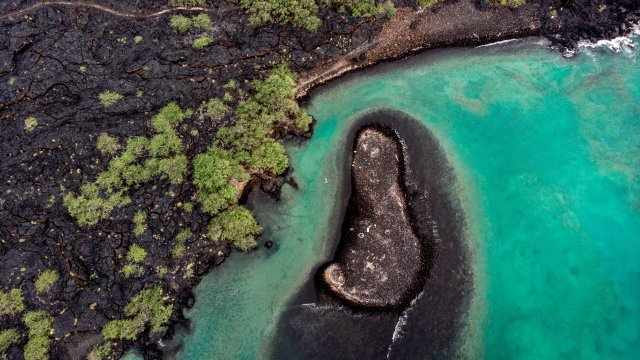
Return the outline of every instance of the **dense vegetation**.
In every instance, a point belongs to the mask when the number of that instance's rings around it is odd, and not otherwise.
[[[198,190],[197,198],[203,211],[214,217],[207,235],[213,240],[230,242],[242,250],[248,250],[255,246],[255,238],[262,230],[248,211],[237,203],[241,190],[253,174],[267,174],[280,175],[288,168],[288,160],[283,145],[270,137],[274,127],[297,128],[302,131],[308,131],[312,118],[300,108],[293,98],[295,94],[296,76],[285,65],[274,69],[266,79],[253,81],[254,94],[238,102],[233,115],[235,119],[233,125],[221,128],[217,134],[217,141],[206,152],[196,155],[193,161],[193,183]],[[189,110],[183,110],[174,102],[163,108],[150,122],[157,134],[152,137],[133,137],[129,139],[123,152],[110,160],[108,168],[100,174],[94,182],[83,185],[79,195],[69,193],[64,198],[64,204],[80,226],[91,226],[108,217],[114,209],[130,204],[132,200],[128,194],[130,188],[137,187],[155,178],[165,179],[174,184],[181,184],[187,175],[189,166],[182,140],[175,128],[194,113]],[[230,108],[224,100],[213,98],[203,103],[198,112],[198,119],[220,119],[228,113]],[[127,261],[121,271],[126,278],[141,274],[143,270],[140,264],[144,257],[133,256],[131,252],[142,253],[134,246],[128,250]],[[107,134],[101,134],[97,144],[100,151],[106,153],[118,152],[119,146],[116,140]],[[133,216],[134,234],[141,235],[146,231],[147,213],[139,211]],[[175,246],[174,252],[180,254],[184,249],[184,239]],[[230,90],[238,86],[235,82],[229,82],[224,87]]]
[[[121,207],[131,203],[131,199],[126,194],[130,187],[137,187],[155,178],[167,179],[173,184],[183,183],[187,168],[187,159],[183,152],[183,143],[174,128],[193,112],[187,111],[183,112],[176,103],[171,103],[163,108],[151,121],[151,125],[156,130],[156,135],[150,138],[142,137],[133,137],[128,140],[126,148],[123,153],[115,157],[110,161],[108,169],[99,174],[95,182],[86,184],[82,186],[80,195],[68,194],[64,197],[64,204],[80,226],[88,226],[97,224],[101,220],[107,218],[115,208]]]
[[[379,13],[383,13],[390,17],[395,16],[396,10],[392,2],[388,1],[376,5],[376,0],[292,0],[288,1],[276,0],[240,0],[241,7],[249,14],[250,22],[254,25],[261,25],[275,23],[291,24],[297,27],[303,28],[311,32],[317,31],[322,24],[322,20],[318,17],[319,5],[336,7],[340,12],[349,14],[354,17],[366,17],[375,15]]]
[[[125,319],[115,320],[109,321],[104,327],[102,332],[105,339],[121,339],[134,340],[148,327],[152,333],[157,333],[164,330],[173,310],[173,305],[167,304],[162,295],[162,288],[159,286],[143,290],[139,294],[132,298],[125,308]]]

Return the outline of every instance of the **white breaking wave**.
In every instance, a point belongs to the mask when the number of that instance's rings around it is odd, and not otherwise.
[[[622,36],[607,40],[600,40],[594,43],[593,41],[583,40],[578,42],[578,49],[608,49],[613,52],[616,53],[623,51],[627,52],[631,52],[635,50],[636,46],[635,42],[632,38],[640,35],[640,23],[632,25],[629,31],[627,36]]]
[[[485,47],[489,47],[503,44],[508,43],[519,40],[520,39],[506,39],[508,40],[504,40],[486,44],[480,45],[476,47],[478,48]]]
[[[410,310],[412,310],[416,302],[421,298],[424,293],[424,289],[423,291],[419,293],[417,297],[412,300],[407,308],[403,311],[396,324],[394,330],[392,337],[392,343],[389,345],[386,358],[389,359],[391,354],[392,347],[396,341],[402,338],[403,331],[403,327],[407,324],[408,315]]]

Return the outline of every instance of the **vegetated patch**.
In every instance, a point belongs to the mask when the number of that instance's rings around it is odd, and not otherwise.
[[[134,216],[133,221],[135,225],[134,232],[135,236],[139,236],[141,235],[146,231],[147,227],[146,220],[147,222],[147,213],[143,211],[138,211]]]
[[[192,237],[192,233],[191,229],[187,228],[180,231],[176,236],[176,244],[172,249],[172,253],[174,257],[178,257],[182,255],[186,249],[186,244],[188,240]]]
[[[204,5],[206,4],[206,0],[170,0],[170,4],[173,6],[180,7],[191,7]]]
[[[38,125],[38,121],[35,117],[31,116],[29,117],[27,117],[24,121],[24,127],[23,125],[24,130],[28,132],[32,132]]]
[[[120,145],[117,138],[113,137],[106,133],[102,133],[97,137],[96,148],[104,155],[112,155],[116,153],[120,149]]]
[[[226,105],[222,99],[216,98],[212,98],[203,102],[198,112],[198,119],[201,121],[207,118],[213,120],[219,120],[223,118],[229,110],[229,106]]]
[[[497,5],[512,7],[516,7],[524,5],[526,2],[526,0],[489,0],[489,2],[490,2]]]
[[[102,105],[104,108],[108,108],[112,106],[119,100],[123,98],[123,96],[117,92],[108,90],[103,92],[99,94],[99,100]]]
[[[111,355],[112,350],[112,346],[110,342],[104,342],[106,343],[99,344],[93,347],[91,351],[90,351],[88,355],[87,360],[101,360],[105,359],[110,355]]]
[[[13,289],[7,292],[0,290],[0,316],[5,315],[14,315],[19,313],[24,310],[24,297],[20,289]]]
[[[0,331],[0,357],[5,358],[5,353],[13,343],[14,345],[21,337],[17,330],[13,328]]]
[[[175,32],[183,34],[184,33],[188,32],[191,28],[192,24],[191,21],[192,20],[187,17],[182,15],[176,15],[171,18],[170,23],[171,27],[173,28]]]
[[[102,331],[104,338],[108,340],[118,339],[135,340],[147,327],[152,334],[164,331],[173,310],[173,305],[166,302],[162,295],[162,289],[159,285],[154,287],[140,291],[126,306],[124,312],[126,317],[123,319],[110,320],[104,327]]]
[[[47,269],[40,274],[34,283],[35,287],[37,293],[42,294],[48,293],[51,289],[54,284],[59,280],[59,276],[58,272],[54,269]]]
[[[210,29],[213,25],[211,20],[209,16],[205,13],[201,13],[191,18],[191,22],[192,26],[196,29],[205,31]]]
[[[23,353],[25,360],[40,360],[48,358],[49,348],[49,335],[53,322],[52,316],[44,310],[37,310],[26,313],[23,319],[28,329],[28,341],[24,348]]]
[[[211,37],[207,36],[201,36],[194,40],[192,44],[192,47],[197,50],[201,50],[210,45],[213,43],[213,39]]]
[[[425,7],[431,7],[442,2],[442,0],[417,0],[418,5]]]
[[[167,179],[173,184],[182,183],[187,170],[187,159],[183,152],[183,143],[174,128],[193,112],[187,111],[183,112],[177,104],[171,102],[152,118],[151,123],[157,134],[151,138],[141,137],[133,137],[129,139],[124,152],[110,161],[108,169],[99,174],[95,182],[81,186],[81,195],[67,194],[63,201],[71,216],[75,218],[80,226],[88,226],[97,224],[101,220],[107,218],[115,208],[124,206],[132,202],[126,194],[129,188],[139,186],[156,177]],[[147,156],[146,161],[141,161]]]
[[[126,255],[126,259],[129,263],[122,266],[121,272],[125,278],[129,278],[133,276],[138,276],[143,274],[144,268],[139,264],[143,262],[147,255],[146,251],[140,246],[136,244],[132,244],[129,248]]]

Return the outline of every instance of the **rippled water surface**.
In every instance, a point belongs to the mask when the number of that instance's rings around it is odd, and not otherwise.
[[[386,107],[401,110],[418,119],[436,135],[458,175],[457,191],[466,217],[465,232],[474,271],[474,290],[457,344],[459,354],[492,359],[635,359],[640,348],[640,73],[636,53],[587,50],[569,61],[540,45],[519,43],[506,46],[437,52],[371,69],[320,90],[311,99],[308,109],[318,122],[312,139],[301,145],[292,143],[288,148],[299,189],[284,188],[282,202],[276,203],[259,194],[250,201],[265,230],[265,239],[275,240],[276,248],[244,254],[234,253],[224,264],[210,273],[196,290],[197,303],[187,316],[192,320],[192,334],[177,337],[184,343],[178,359],[251,359],[268,357],[278,316],[286,310],[287,302],[312,275],[313,268],[327,259],[337,226],[338,189],[344,158],[344,137],[352,121],[371,108]]]

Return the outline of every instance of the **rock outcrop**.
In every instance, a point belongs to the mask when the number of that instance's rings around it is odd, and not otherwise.
[[[344,225],[342,238],[335,260],[324,267],[321,277],[332,293],[344,300],[359,307],[374,308],[395,308],[402,305],[419,278],[424,265],[424,246],[413,230],[407,213],[402,174],[403,168],[402,154],[397,139],[379,130],[367,127],[356,137],[352,167],[352,192]]]

